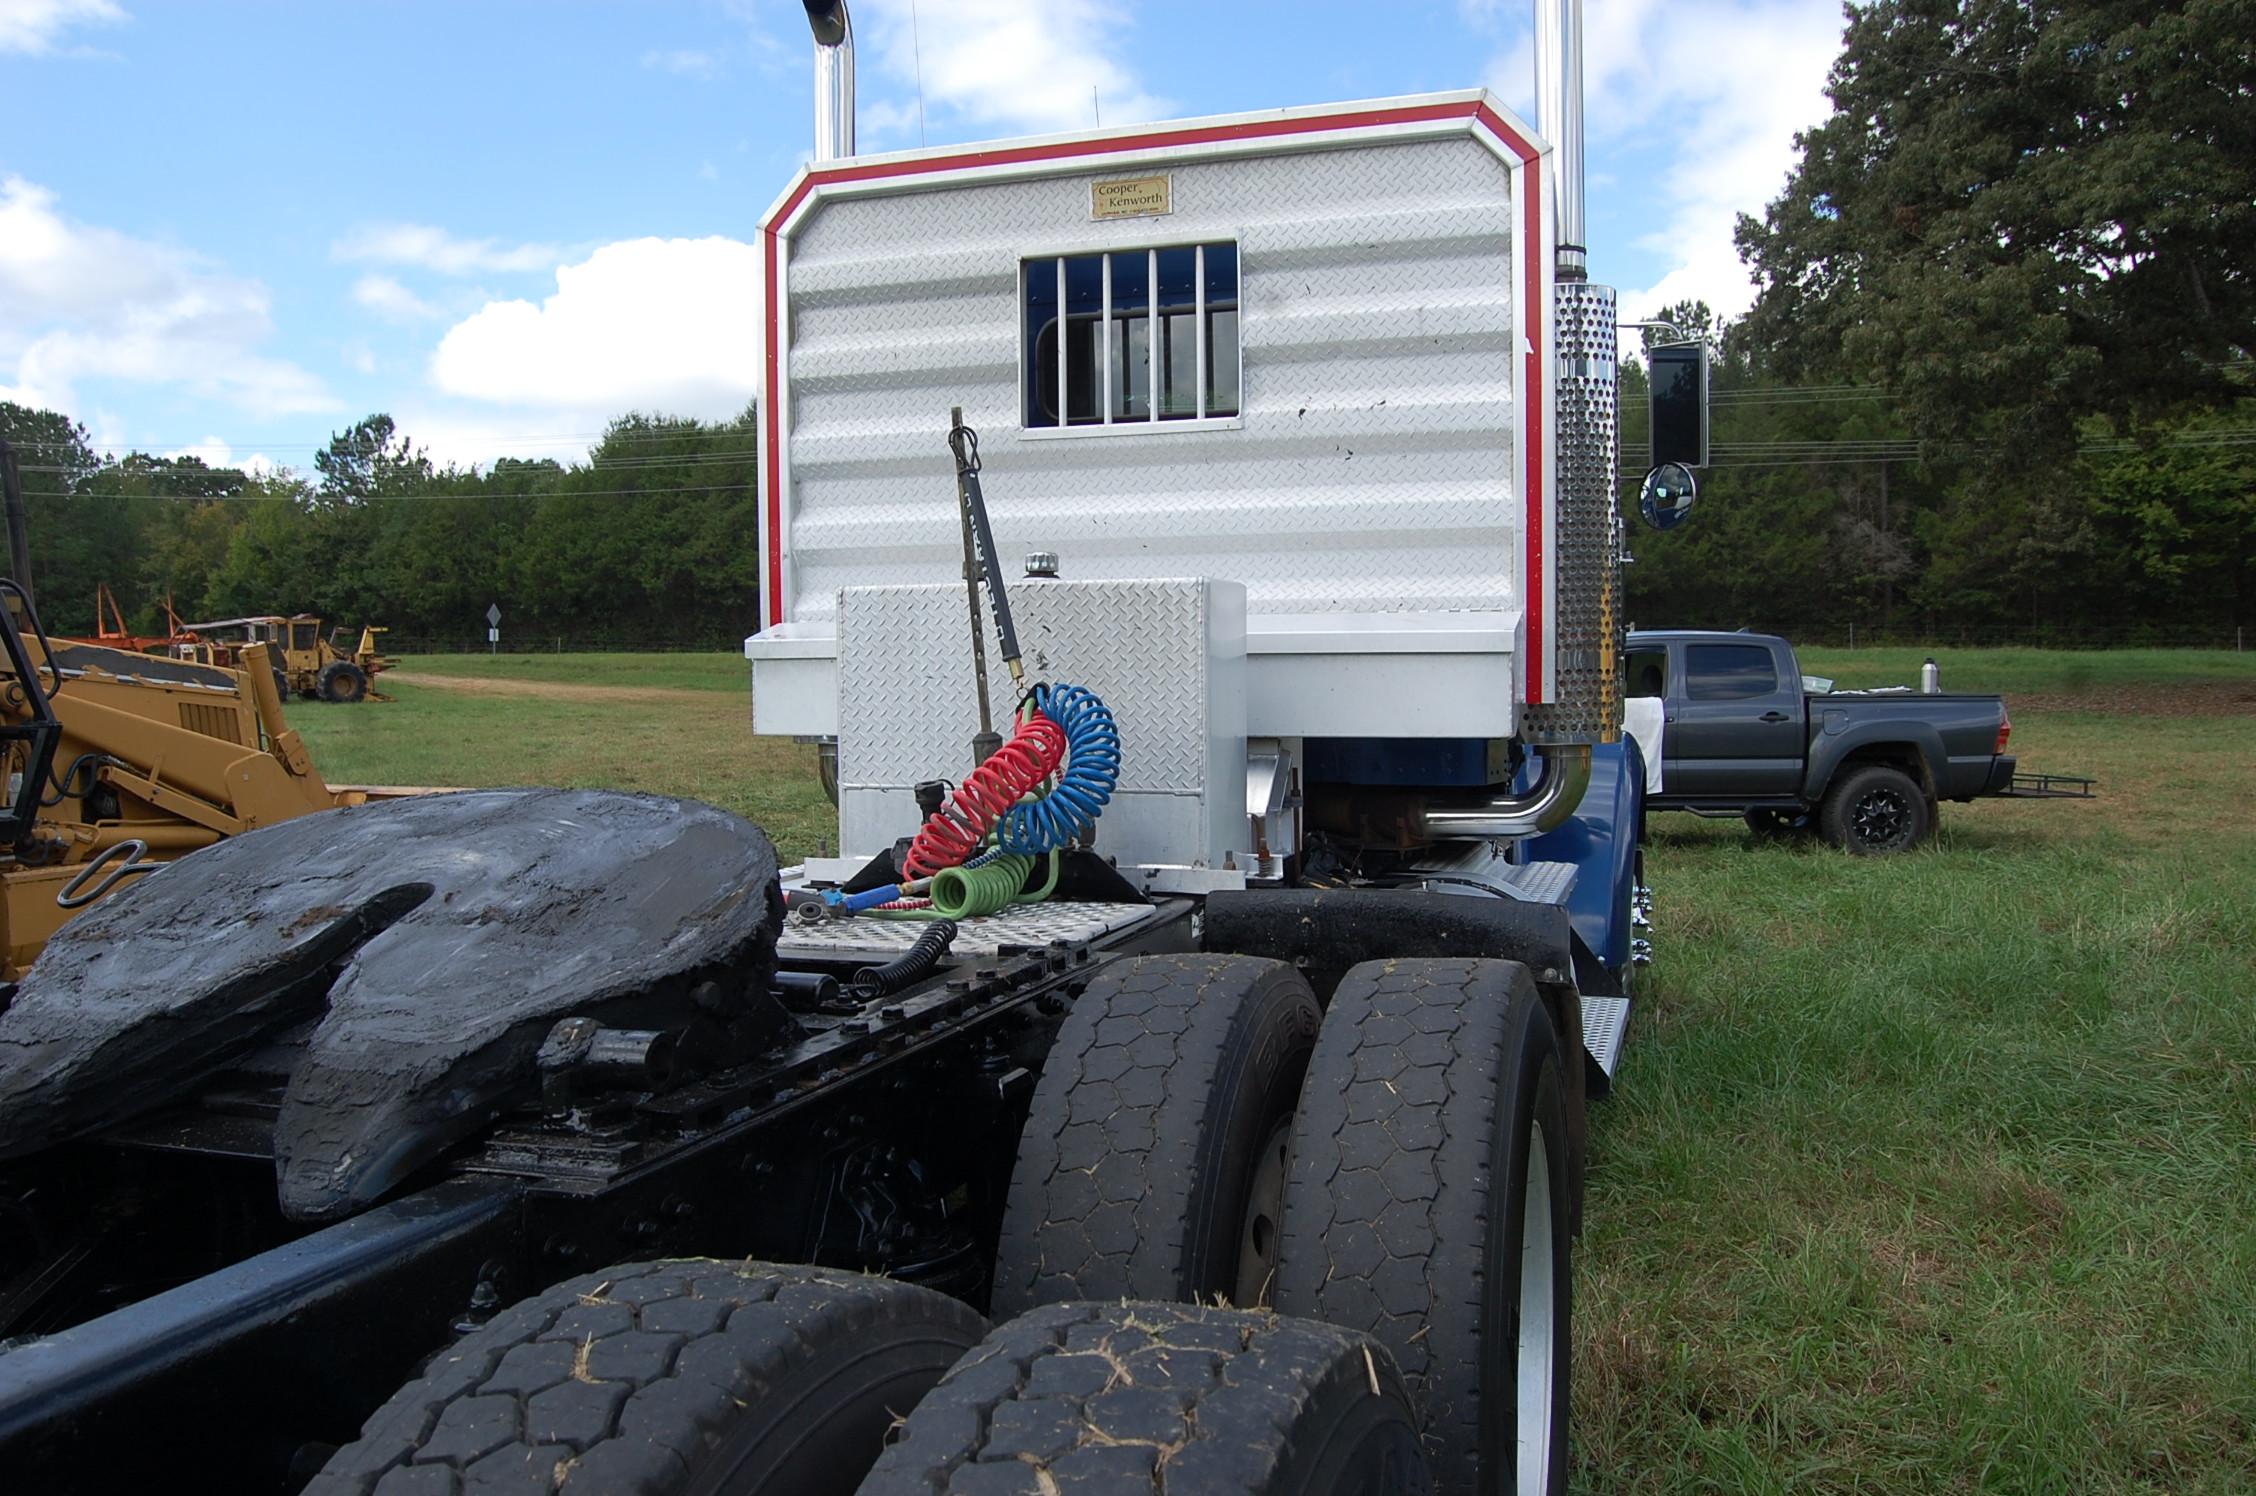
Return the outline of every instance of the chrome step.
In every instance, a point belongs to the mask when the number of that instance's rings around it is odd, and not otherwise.
[[[1581,1000],[1581,1009],[1584,1047],[1609,1080],[1614,1076],[1626,1034],[1632,1004],[1628,998],[1584,995]]]
[[[1564,904],[1575,883],[1581,868],[1575,863],[1542,861],[1513,865],[1503,870],[1500,881],[1511,895],[1528,902],[1543,904]]]

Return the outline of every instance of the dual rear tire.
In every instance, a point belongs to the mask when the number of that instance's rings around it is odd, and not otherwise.
[[[1547,1493],[1564,1490],[1568,1382],[1570,1139],[1563,1047],[1525,966],[1477,959],[1370,962],[1349,971],[1320,1017],[1305,981],[1286,964],[1232,956],[1168,956],[1114,962],[1092,983],[1064,1024],[1032,1104],[1000,1242],[994,1306],[999,1318],[1047,1301],[1151,1298],[1258,1305],[1368,1335],[1400,1369],[1443,1491]]]

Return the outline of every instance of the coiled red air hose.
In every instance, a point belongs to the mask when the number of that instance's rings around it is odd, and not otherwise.
[[[904,870],[910,878],[923,878],[967,860],[977,851],[999,818],[1024,796],[1057,771],[1068,743],[1064,731],[1056,722],[1036,711],[1026,713],[1009,740],[972,773],[956,791],[947,806],[929,818],[911,846]]]

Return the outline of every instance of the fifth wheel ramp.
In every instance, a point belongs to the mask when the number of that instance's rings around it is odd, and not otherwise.
[[[641,1018],[705,976],[764,992],[781,916],[774,851],[762,831],[734,815],[693,801],[619,792],[512,789],[438,795],[323,811],[230,839],[146,875],[67,927],[51,942],[0,1019],[0,1159],[32,1152],[179,1097],[278,1030],[317,1017],[285,1091],[273,1138],[281,1204],[296,1219],[330,1219],[363,1207],[491,1117],[532,1084],[534,1054],[551,1024],[569,1014]]]

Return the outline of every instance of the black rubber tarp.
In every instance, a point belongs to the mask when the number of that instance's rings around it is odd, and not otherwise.
[[[688,978],[718,973],[764,992],[780,912],[773,847],[751,823],[700,802],[626,793],[533,789],[459,792],[324,811],[231,839],[170,864],[73,921],[48,945],[0,1021],[0,1158],[99,1129],[183,1094],[280,1028],[320,1015],[288,1084],[274,1136],[278,1185],[285,1212],[299,1219],[335,1218],[370,1202],[531,1088],[535,1049],[554,1021],[571,1013],[659,1022]]]

